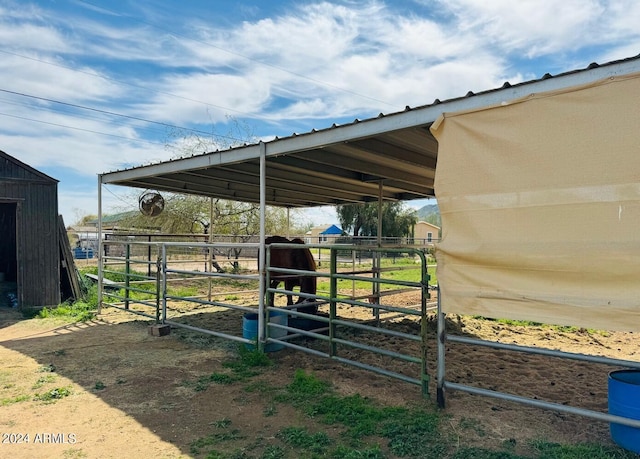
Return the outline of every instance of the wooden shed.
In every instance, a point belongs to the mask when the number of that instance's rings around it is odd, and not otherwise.
[[[4,298],[0,299],[0,305],[9,296],[12,300],[8,306],[31,307],[55,306],[60,303],[61,293],[60,254],[57,189],[58,181],[10,156],[0,150],[0,292]]]

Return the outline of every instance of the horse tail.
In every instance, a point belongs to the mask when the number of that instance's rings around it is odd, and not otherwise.
[[[316,263],[314,258],[311,252],[307,247],[305,250],[305,257],[306,257],[309,269],[307,270],[312,271],[316,271],[317,269]]]

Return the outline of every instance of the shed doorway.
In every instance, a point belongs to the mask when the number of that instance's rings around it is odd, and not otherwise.
[[[13,307],[17,302],[17,275],[18,271],[17,262],[17,211],[18,205],[14,202],[0,202],[0,306],[9,307]]]

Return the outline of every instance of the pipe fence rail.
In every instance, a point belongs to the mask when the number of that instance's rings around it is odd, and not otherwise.
[[[268,266],[272,249],[300,248],[300,244],[271,244],[266,247],[263,276],[258,270],[258,243],[226,243],[154,242],[123,239],[103,241],[98,275],[100,304],[145,317],[158,323],[240,343],[264,350],[270,347],[289,348],[328,358],[420,386],[423,395],[428,396],[427,351],[427,310],[436,306],[429,302],[430,296],[428,267],[426,251],[410,247],[380,247],[318,244],[306,246],[326,261],[315,271]],[[318,286],[315,294],[270,287],[270,281],[275,274],[295,277],[314,276]],[[254,335],[247,336],[243,321],[253,312],[258,318]],[[274,311],[286,315],[286,321],[266,320]],[[302,303],[286,306],[286,294],[297,296]],[[318,314],[308,314],[298,307],[317,305]],[[217,256],[215,266],[210,255],[215,253],[234,254],[226,258]],[[275,304],[265,304],[271,294],[276,298]]]
[[[264,271],[260,275],[258,259],[259,243],[147,242],[120,240],[102,242],[102,258],[98,268],[99,292],[99,307],[110,306],[160,323],[266,350],[269,346],[279,346],[326,358],[419,386],[424,396],[429,396],[429,376],[427,370],[427,312],[436,310],[437,327],[436,380],[437,405],[444,408],[446,390],[456,390],[632,427],[640,428],[639,420],[463,384],[446,379],[445,343],[490,347],[495,349],[564,358],[620,367],[640,369],[640,363],[616,359],[487,341],[447,333],[439,288],[428,284],[435,265],[428,265],[427,251],[409,247],[378,247],[335,244],[307,245],[320,262],[317,272],[269,266],[271,248],[301,248],[296,244],[272,244],[266,247]],[[318,288],[315,295],[268,285],[273,274],[297,277],[316,276]],[[255,333],[250,337],[245,336],[242,324],[243,316],[254,313],[258,318]],[[266,319],[274,312],[285,313],[287,320],[283,323]],[[287,294],[298,296],[303,303],[287,306],[284,299]],[[302,312],[299,307],[318,305],[318,314]],[[431,302],[430,289],[437,291],[437,302]],[[270,293],[276,298],[275,304],[265,304]]]
[[[456,390],[476,395],[480,395],[562,413],[577,415],[601,421],[633,427],[640,428],[640,420],[610,414],[598,411],[527,397],[521,396],[495,390],[486,389],[466,384],[457,383],[446,379],[446,343],[454,343],[487,347],[501,350],[547,356],[613,366],[640,369],[640,362],[636,362],[599,356],[567,352],[563,351],[490,341],[449,334],[446,330],[446,321],[445,314],[442,310],[442,298],[438,293],[437,300],[438,331],[437,348],[437,403],[440,408],[446,408],[446,390]]]

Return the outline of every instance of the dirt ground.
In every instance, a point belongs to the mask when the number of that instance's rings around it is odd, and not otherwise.
[[[260,391],[246,392],[233,385],[213,385],[203,391],[196,391],[186,383],[220,370],[238,345],[227,341],[199,342],[197,333],[174,330],[169,336],[155,337],[148,333],[149,322],[108,307],[92,322],[68,324],[51,319],[25,319],[13,309],[0,307],[0,457],[25,458],[137,458],[141,457],[172,458],[193,457],[192,442],[211,434],[217,422],[226,418],[237,428],[256,435],[241,441],[250,442],[257,438],[269,443],[283,426],[298,425],[324,429],[286,404],[278,405],[276,414],[267,417],[264,413],[269,402]],[[612,367],[448,343],[447,350],[447,379],[477,386],[607,412],[607,376]],[[508,442],[516,446],[516,451],[526,455],[530,439],[538,439],[566,443],[590,442],[611,444],[607,423],[458,392],[447,393],[446,425],[462,444],[498,448]],[[255,378],[266,387],[290,384],[297,368],[305,369],[331,382],[341,394],[360,394],[390,405],[433,405],[435,401],[435,339],[428,350],[431,400],[423,398],[417,386],[290,349],[269,353],[276,365]],[[639,338],[631,333],[611,333],[543,327],[526,327],[470,318],[452,317],[448,327],[457,333],[511,343],[634,360],[638,360]],[[47,402],[43,394],[60,394],[62,387],[69,395]],[[397,327],[415,328],[415,323],[399,321]],[[235,320],[228,327],[242,329],[241,321]]]

